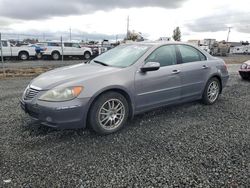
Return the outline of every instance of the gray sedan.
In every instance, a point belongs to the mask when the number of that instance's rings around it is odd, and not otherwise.
[[[56,69],[40,75],[32,81],[25,90],[21,100],[21,107],[25,112],[45,125],[57,128],[84,128],[88,125],[93,130],[100,134],[108,134],[117,131],[123,127],[127,119],[132,117],[137,114],[163,106],[186,102],[196,100],[202,100],[204,104],[210,105],[216,102],[229,77],[226,65],[223,60],[213,57],[204,51],[190,45],[182,43],[147,43],[136,43],[119,46],[97,57],[88,63],[75,65]]]

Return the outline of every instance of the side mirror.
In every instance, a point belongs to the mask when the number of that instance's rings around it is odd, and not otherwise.
[[[159,69],[160,67],[160,63],[156,62],[149,62],[147,63],[140,68],[141,72],[155,71]]]

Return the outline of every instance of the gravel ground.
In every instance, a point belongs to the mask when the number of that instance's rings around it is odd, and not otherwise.
[[[31,78],[0,80],[0,187],[83,187],[250,187],[250,83],[240,79],[236,72],[236,66],[229,66],[231,76],[228,84],[218,102],[211,106],[205,106],[197,102],[163,108],[136,116],[125,128],[118,133],[106,136],[98,136],[86,130],[67,130],[59,131],[44,127],[32,120],[19,109],[18,99]]]

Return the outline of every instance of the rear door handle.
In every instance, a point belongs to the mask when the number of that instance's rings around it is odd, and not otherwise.
[[[178,74],[182,71],[178,70],[174,70],[173,69],[172,74]]]
[[[207,69],[209,67],[207,65],[203,65],[202,68],[203,69]]]

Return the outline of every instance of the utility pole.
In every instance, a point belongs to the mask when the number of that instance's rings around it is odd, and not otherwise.
[[[70,28],[70,43],[71,41],[71,26]]]
[[[5,76],[5,71],[4,62],[3,55],[2,42],[2,35],[0,32],[0,41],[1,55],[1,59],[3,71],[4,78]]]
[[[117,44],[118,39],[118,35],[115,35],[115,40]]]
[[[62,35],[60,39],[61,45],[62,57],[61,60],[63,64],[64,58],[64,53],[63,44],[63,40]]]
[[[129,37],[129,23],[130,19],[128,15],[127,20],[127,40]]]
[[[229,37],[231,30],[232,27],[228,27],[228,32],[227,39],[227,43],[229,41]]]

